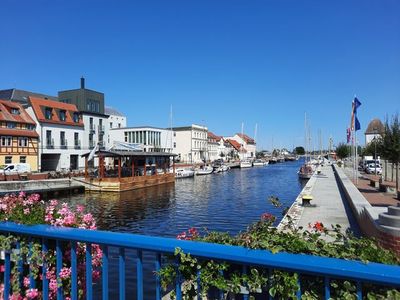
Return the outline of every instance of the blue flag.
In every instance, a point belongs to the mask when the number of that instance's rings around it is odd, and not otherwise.
[[[356,115],[355,117],[355,123],[354,130],[356,131],[361,129],[359,120],[358,119]]]
[[[355,97],[353,102],[354,104],[354,108],[353,108],[354,110],[355,115],[357,113],[357,109],[361,104],[361,102],[357,99],[359,98]]]

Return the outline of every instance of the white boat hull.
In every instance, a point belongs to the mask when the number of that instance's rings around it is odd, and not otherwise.
[[[240,168],[250,168],[252,167],[252,163],[249,161],[243,161],[241,162],[240,163]]]

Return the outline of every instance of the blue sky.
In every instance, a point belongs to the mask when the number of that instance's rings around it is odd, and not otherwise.
[[[335,144],[345,140],[345,134],[350,118],[351,102],[355,93],[362,103],[359,112],[362,136],[369,121],[375,117],[383,118],[400,110],[400,1],[393,0],[373,1],[300,1],[296,0],[268,1],[205,0],[199,1],[176,0],[143,1],[27,1],[3,0],[1,5],[0,48],[0,89],[12,87],[55,95],[57,91],[79,87],[79,77],[84,74],[88,88],[104,92],[107,104],[127,114],[129,126],[150,125],[164,127],[169,126],[169,110],[173,106],[173,125],[205,124],[217,135],[229,135],[240,131],[242,121],[246,133],[253,136],[256,122],[258,126],[257,140],[261,148],[270,148],[273,139],[275,147],[290,147],[304,143],[304,112],[307,112],[315,144],[317,144],[317,131],[321,130],[325,145],[331,134]]]

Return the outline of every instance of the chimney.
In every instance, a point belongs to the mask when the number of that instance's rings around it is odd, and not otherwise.
[[[82,75],[81,80],[81,89],[85,89],[85,79]]]

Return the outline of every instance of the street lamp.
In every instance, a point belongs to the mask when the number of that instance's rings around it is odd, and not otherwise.
[[[377,128],[373,128],[374,134],[374,139],[373,137],[374,145],[374,153],[375,151],[374,160],[375,172],[375,176],[377,176],[377,147],[376,142]]]

